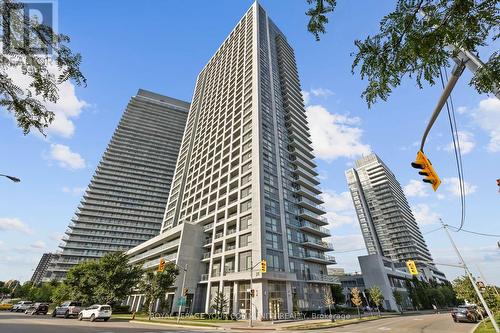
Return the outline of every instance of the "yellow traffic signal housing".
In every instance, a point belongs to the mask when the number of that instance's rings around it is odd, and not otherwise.
[[[184,288],[183,291],[182,295],[185,296],[187,296],[188,292],[188,288]]]
[[[250,292],[250,297],[253,297],[251,298],[255,297],[255,289],[251,289]]]
[[[416,161],[411,163],[412,167],[417,169],[421,169],[418,174],[425,176],[422,182],[430,183],[435,192],[442,182],[435,171],[429,159],[425,155],[421,149],[417,154]]]
[[[260,269],[261,273],[266,273],[267,271],[267,264],[266,260],[261,260],[261,267]]]
[[[411,275],[418,275],[418,271],[415,262],[412,260],[408,260],[407,262],[406,260],[406,265]]]
[[[161,258],[160,257],[160,261],[158,267],[158,272],[163,272],[165,269],[166,263],[165,259]]]

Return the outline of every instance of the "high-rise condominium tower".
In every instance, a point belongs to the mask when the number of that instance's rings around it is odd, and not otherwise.
[[[57,258],[53,259],[46,279],[61,279],[74,264],[89,259],[102,257],[106,253],[116,251],[125,251],[157,235],[160,230],[170,187],[189,109],[189,103],[140,89],[130,101],[119,123],[71,222],[61,245],[62,251]]]
[[[426,271],[426,277],[441,280],[445,279],[444,275],[434,267],[433,260],[401,187],[394,174],[376,154],[373,153],[356,161],[355,167],[346,171],[346,176],[368,253],[381,255],[394,261],[400,262],[414,259],[421,268]]]
[[[197,82],[165,215],[162,234],[128,252],[131,263],[143,263],[147,268],[157,265],[160,257],[177,262],[182,267],[188,263],[187,283],[187,310],[197,312],[209,312],[217,292],[223,292],[229,301],[226,311],[232,313],[250,313],[250,289],[255,289],[255,296],[252,300],[255,318],[273,317],[299,309],[319,309],[333,279],[327,275],[327,265],[334,263],[334,259],[324,253],[332,250],[332,246],[321,239],[330,235],[321,202],[310,139],[293,50],[282,33],[268,17],[263,8],[255,2],[200,73]],[[167,295],[167,310],[178,310],[172,308],[181,293],[182,270],[174,290]],[[145,297],[139,295],[132,295],[127,301],[136,309]],[[267,260],[267,274],[259,271],[261,260]]]
[[[44,253],[41,258],[37,266],[34,271],[32,276],[30,280],[34,285],[36,285],[42,282],[43,278],[44,278],[48,268],[51,261],[56,255],[57,254],[51,253]]]

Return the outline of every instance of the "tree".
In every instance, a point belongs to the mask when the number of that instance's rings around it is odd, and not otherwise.
[[[345,301],[345,296],[343,292],[342,286],[339,284],[332,284],[330,288],[331,293],[332,297],[336,304],[344,303]]]
[[[403,312],[403,306],[402,308],[403,300],[403,296],[402,292],[399,291],[395,289],[393,291],[393,296],[395,300],[395,301],[398,306],[402,315]]]
[[[359,308],[362,304],[362,300],[361,298],[359,289],[356,287],[351,289],[351,301],[354,306],[356,306],[359,318],[361,318],[360,310]]]
[[[467,276],[457,278],[452,282],[454,292],[456,293],[456,298],[462,302],[474,303],[475,304],[482,308],[482,304],[479,298],[475,292],[474,288],[470,280]],[[482,293],[484,299],[489,308],[494,311],[496,310],[500,310],[500,298],[496,293],[495,288],[488,285]]]
[[[331,293],[327,292],[324,295],[323,299],[323,303],[327,308],[328,306],[329,312],[330,317],[332,315],[331,308],[333,306],[335,306],[335,301],[332,296]],[[333,315],[331,318],[333,322],[334,320]]]
[[[214,296],[211,307],[213,308],[216,313],[218,317],[221,317],[224,311],[228,304],[228,300],[224,294],[223,292],[216,292]]]
[[[139,266],[129,266],[127,263],[127,256],[123,253],[119,252],[117,253],[110,253],[102,257],[98,262],[98,277],[99,281],[94,291],[95,296],[99,301],[99,303],[113,304],[114,302],[123,300],[129,293],[131,289],[135,286],[142,275],[143,271]]]
[[[0,17],[4,26],[4,50],[0,54],[0,105],[5,107],[16,118],[17,124],[26,136],[33,128],[44,134],[44,130],[54,119],[55,114],[43,104],[50,103],[57,103],[59,98],[58,89],[62,83],[69,80],[79,85],[86,85],[86,79],[80,70],[81,57],[79,53],[74,54],[66,44],[70,42],[70,38],[65,35],[55,33],[49,25],[39,23],[37,19],[31,18],[28,25],[25,21],[22,9],[24,4],[9,0],[3,0],[0,9]],[[13,78],[12,72],[19,72],[25,79],[29,80],[29,87],[22,88]],[[9,43],[5,43],[9,39]]]
[[[415,79],[417,84],[421,89],[423,80],[432,85],[440,78],[441,68],[449,66],[450,60],[458,52],[447,47],[452,44],[455,48],[462,48],[476,54],[479,47],[487,46],[499,37],[500,13],[497,0],[397,0],[395,9],[380,21],[380,31],[376,34],[354,42],[357,49],[353,56],[352,72],[359,66],[361,78],[368,78],[368,84],[362,95],[370,108],[379,98],[386,101],[393,89],[399,86],[405,75]],[[500,51],[494,51],[482,68],[476,72],[469,83],[480,93],[493,93],[500,85]],[[335,10],[336,0],[306,0],[314,6],[305,13],[310,17],[308,29],[319,41],[319,35],[325,33],[325,26],[328,22],[328,15]]]
[[[152,313],[153,307],[154,302],[159,298],[164,297],[168,289],[171,288],[174,283],[179,272],[178,268],[172,263],[168,263],[165,267],[164,271],[162,272],[150,269],[145,272],[144,273],[138,284],[138,288],[145,296],[148,307],[148,319],[151,320]]]
[[[370,298],[376,307],[378,312],[379,317],[380,315],[380,310],[379,308],[384,298],[380,289],[378,286],[374,286],[368,289],[368,290]]]
[[[129,293],[132,288],[136,285],[142,274],[142,269],[137,266],[131,266],[127,264],[127,257],[122,253],[117,252],[113,253],[109,253],[97,260],[86,261],[75,266],[68,271],[66,278],[64,282],[67,286],[69,290],[69,297],[80,301],[85,304],[101,303],[112,304],[125,298]]]
[[[70,288],[66,283],[62,282],[54,289],[54,290],[51,296],[51,301],[57,304],[58,305],[62,303],[70,298],[70,292],[71,292]]]

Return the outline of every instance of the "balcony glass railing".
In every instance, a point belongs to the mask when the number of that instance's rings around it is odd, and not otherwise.
[[[326,208],[322,205],[318,204],[311,200],[305,197],[299,197],[297,201],[300,203],[301,202],[302,202],[321,211],[326,212]]]
[[[303,227],[310,228],[318,231],[319,232],[330,235],[330,230],[324,227],[319,226],[313,223],[311,223],[307,221],[303,221],[301,225]]]

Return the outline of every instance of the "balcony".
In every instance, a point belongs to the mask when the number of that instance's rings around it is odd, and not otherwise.
[[[299,175],[294,177],[294,181],[297,185],[306,187],[307,188],[311,191],[314,192],[321,193],[321,189],[320,191],[317,187],[318,184],[314,182],[312,182],[305,177]]]
[[[316,249],[322,251],[334,251],[333,244],[329,242],[319,241],[316,240],[311,238],[307,239],[307,238],[301,243],[306,247]]]
[[[306,277],[306,281],[315,282],[334,283],[340,283],[339,278],[334,276],[323,274],[319,274],[313,273]]]
[[[303,219],[320,225],[328,225],[328,222],[326,218],[317,214],[306,209],[300,209],[299,212],[298,216]]]
[[[205,274],[201,274],[200,281],[208,281],[209,277],[209,274],[207,273]]]
[[[303,221],[300,227],[301,230],[304,231],[314,234],[322,238],[324,237],[328,237],[331,235],[329,230],[327,228],[316,225],[307,221]]]
[[[332,264],[336,264],[336,262],[335,257],[327,255],[322,254],[310,253],[306,253],[304,260],[321,264],[325,264],[328,265]]]
[[[203,252],[202,259],[203,260],[210,259],[211,255],[211,253],[209,252],[205,252],[204,254]]]
[[[234,229],[227,229],[226,235],[230,235],[236,233],[236,228],[232,228]]]
[[[297,201],[298,201],[298,205],[311,211],[318,214],[324,214],[326,211],[325,207],[314,202],[306,197],[299,197]]]
[[[215,223],[211,223],[209,224],[208,224],[204,226],[203,227],[203,231],[207,231],[213,228],[214,224]]]
[[[316,196],[322,192],[317,189],[311,190],[308,188],[303,186],[297,185],[295,186],[294,187],[294,191],[298,194],[302,196],[304,196],[315,202],[319,204],[324,202],[319,198]]]
[[[220,238],[224,236],[224,234],[222,231],[215,234],[215,239],[216,239]]]

